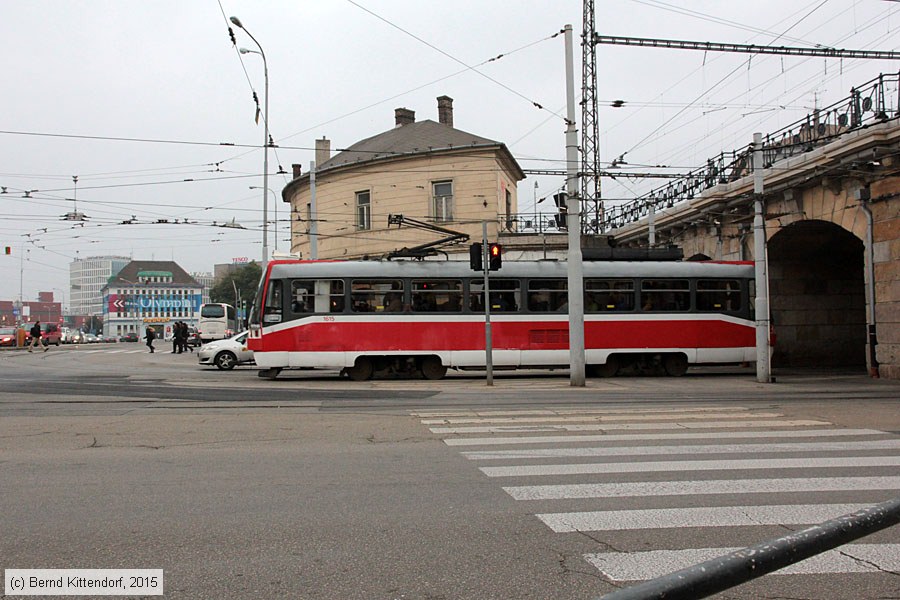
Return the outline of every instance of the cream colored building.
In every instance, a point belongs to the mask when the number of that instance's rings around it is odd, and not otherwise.
[[[496,240],[502,231],[510,230],[517,211],[517,182],[525,178],[524,173],[504,144],[453,128],[452,98],[438,97],[439,121],[415,121],[415,112],[404,108],[395,109],[395,128],[363,140],[331,157],[329,140],[317,140],[315,186],[316,256],[321,259],[376,257],[398,249],[409,248],[441,238],[442,234],[406,226],[388,225],[388,215],[398,215],[468,234],[473,242],[482,238],[482,221],[488,221],[488,238]],[[301,173],[300,165],[294,165],[294,178],[283,190],[281,198],[291,206],[291,253],[305,258],[311,258],[310,227],[313,217],[309,173]],[[468,244],[461,244],[446,250],[468,256]]]

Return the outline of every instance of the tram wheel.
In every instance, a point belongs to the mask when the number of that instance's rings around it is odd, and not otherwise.
[[[269,368],[258,371],[258,377],[273,380],[278,376],[282,369],[277,367]]]
[[[434,380],[438,380],[443,378],[447,371],[447,367],[443,365],[439,357],[435,356],[426,356],[421,363],[421,370],[425,379]]]
[[[358,357],[355,362],[354,366],[345,369],[349,378],[354,381],[363,381],[371,379],[375,370],[371,359],[364,357]]]
[[[612,355],[607,358],[606,363],[595,366],[593,370],[596,376],[606,378],[615,376],[619,369],[619,360],[616,356]]]
[[[688,362],[687,358],[684,354],[678,353],[676,354],[669,354],[664,357],[663,362],[663,367],[666,373],[670,376],[682,376],[687,372],[688,366]]]

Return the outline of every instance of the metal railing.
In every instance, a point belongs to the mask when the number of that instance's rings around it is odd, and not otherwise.
[[[900,73],[879,76],[851,90],[849,96],[825,108],[818,109],[792,124],[765,136],[763,140],[764,169],[778,161],[807,152],[832,141],[844,133],[900,117]],[[624,204],[605,206],[596,232],[607,232],[648,216],[651,208],[660,211],[700,195],[704,191],[719,184],[728,183],[749,175],[751,171],[751,146],[723,153],[708,160],[705,166],[689,172],[682,177]]]
[[[604,595],[600,600],[693,600],[710,596],[839,546],[897,524],[900,520],[900,497],[826,522],[789,535],[771,540],[713,559],[695,565],[649,581]]]

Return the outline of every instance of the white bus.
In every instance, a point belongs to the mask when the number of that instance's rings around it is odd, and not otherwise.
[[[229,304],[221,303],[203,303],[200,308],[200,314],[198,328],[198,335],[203,343],[228,338],[238,333],[235,308]]]

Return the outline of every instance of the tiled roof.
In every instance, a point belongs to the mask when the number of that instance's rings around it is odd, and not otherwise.
[[[118,274],[110,279],[108,285],[115,282],[130,285],[130,282],[134,282],[138,281],[138,274],[144,272],[156,272],[163,271],[172,273],[172,281],[170,285],[188,285],[199,286],[195,279],[174,261],[132,261],[125,266]]]
[[[503,146],[500,142],[477,136],[431,120],[424,120],[400,126],[358,142],[316,167],[317,172],[339,167],[408,154],[416,154],[443,150],[478,147]]]

